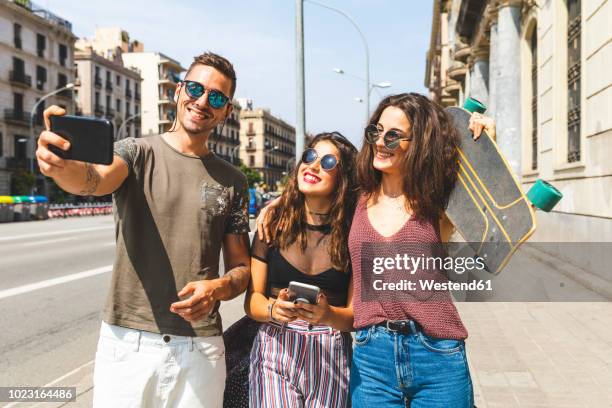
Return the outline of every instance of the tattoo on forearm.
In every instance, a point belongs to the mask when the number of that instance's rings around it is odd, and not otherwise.
[[[101,181],[101,177],[93,165],[89,163],[85,163],[86,169],[86,173],[85,184],[83,188],[80,192],[81,195],[92,195],[97,189]]]
[[[230,270],[225,274],[230,278],[230,291],[229,298],[231,299],[239,295],[245,291],[247,286],[250,279],[250,270],[245,264],[241,263]]]

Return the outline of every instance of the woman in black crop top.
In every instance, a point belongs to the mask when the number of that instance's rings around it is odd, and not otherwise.
[[[270,210],[273,227],[279,231],[269,246],[254,236],[252,248],[251,280],[245,301],[245,310],[249,317],[264,324],[259,328],[250,356],[250,407],[307,406],[347,406],[349,399],[348,390],[349,372],[352,350],[350,333],[353,324],[352,301],[352,285],[347,242],[356,196],[355,148],[346,138],[335,132],[318,134],[306,149],[300,162],[292,174],[278,206]],[[315,305],[293,302],[287,288],[291,280],[320,287],[319,302]]]

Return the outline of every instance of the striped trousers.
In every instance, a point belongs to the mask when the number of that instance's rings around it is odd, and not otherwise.
[[[297,408],[330,408],[350,406],[349,385],[352,350],[352,339],[349,333],[340,332],[325,326],[315,326],[309,329],[307,322],[296,320],[283,328],[277,324],[268,323],[261,326],[255,339],[250,358],[250,388],[249,395],[250,407],[280,408],[284,407]]]

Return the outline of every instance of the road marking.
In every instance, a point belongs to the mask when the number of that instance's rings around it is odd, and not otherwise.
[[[43,387],[51,387],[69,377],[75,374],[81,370],[90,366],[93,365],[95,360],[92,360],[88,362],[67,373],[56,379],[44,385]],[[4,408],[8,408],[16,406],[21,403],[15,402],[5,406]],[[31,407],[33,408],[41,406],[47,406],[48,403],[40,403]]]
[[[68,241],[77,239],[74,237],[68,237],[66,238],[61,238],[49,240],[30,242],[22,244],[24,247],[40,245],[54,243]]]
[[[113,229],[115,225],[110,225],[108,226],[92,227],[88,228],[74,229],[58,231],[54,231],[39,233],[34,233],[26,234],[11,236],[6,236],[0,237],[0,242],[7,241],[30,238],[59,235],[65,234],[85,232],[92,231],[109,229]]]
[[[112,265],[102,267],[93,269],[73,274],[63,276],[34,283],[3,290],[0,290],[0,300],[10,297],[61,284],[81,279],[92,277],[101,274],[109,272],[112,270]]]

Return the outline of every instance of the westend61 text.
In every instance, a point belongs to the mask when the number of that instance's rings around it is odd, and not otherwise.
[[[381,291],[389,290],[394,291],[447,291],[451,290],[456,291],[492,291],[491,280],[482,280],[467,282],[440,282],[433,280],[426,280],[422,279],[417,282],[405,280],[401,280],[398,282],[384,282],[381,280],[374,280],[372,285],[374,290]]]

